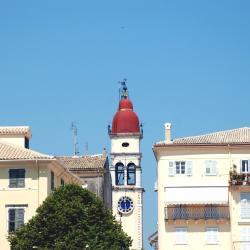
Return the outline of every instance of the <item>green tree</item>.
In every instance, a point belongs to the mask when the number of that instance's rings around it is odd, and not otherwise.
[[[12,250],[29,250],[33,249],[48,250],[105,250],[127,250],[131,245],[131,239],[123,232],[119,223],[117,223],[109,210],[105,208],[101,200],[92,193],[76,185],[69,184],[61,187],[55,190],[43,203],[37,210],[37,214],[26,224],[22,226],[8,237]]]

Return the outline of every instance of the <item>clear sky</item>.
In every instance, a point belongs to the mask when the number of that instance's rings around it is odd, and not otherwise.
[[[144,202],[144,235],[145,249],[150,249],[146,238],[156,230],[157,202],[153,188],[156,177],[156,163],[151,149],[154,142],[164,139],[164,122],[172,122],[173,137],[181,137],[246,126],[250,126],[249,98],[250,93],[250,0],[244,0],[181,0],[157,0],[97,1],[93,0],[65,1],[50,0],[36,1],[18,0],[14,1],[0,1],[0,125],[32,125],[33,134],[31,148],[45,153],[59,155],[72,155],[73,147],[70,126],[71,121],[77,122],[80,153],[85,154],[101,153],[104,147],[109,149],[110,143],[106,126],[111,122],[118,105],[118,81],[126,77],[131,99],[135,109],[144,125],[144,138],[142,142],[143,162],[143,183],[146,190]]]

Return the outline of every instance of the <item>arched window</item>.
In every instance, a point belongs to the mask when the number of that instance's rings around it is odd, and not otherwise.
[[[127,184],[130,185],[135,185],[136,183],[136,167],[134,163],[129,163],[127,167]]]
[[[115,169],[115,175],[116,185],[124,185],[124,165],[120,162],[116,164]]]

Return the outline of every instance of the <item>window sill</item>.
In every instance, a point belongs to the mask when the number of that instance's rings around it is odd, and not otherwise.
[[[243,219],[239,221],[238,220],[238,225],[250,225],[250,218],[246,219]]]

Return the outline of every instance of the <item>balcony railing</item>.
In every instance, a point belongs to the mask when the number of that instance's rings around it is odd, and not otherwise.
[[[179,206],[167,206],[165,209],[165,219],[168,220],[197,220],[202,219],[207,220],[211,219],[216,220],[221,220],[221,219],[225,220],[229,220],[230,217],[229,208],[230,207],[226,206],[212,205],[204,206],[183,205]]]

